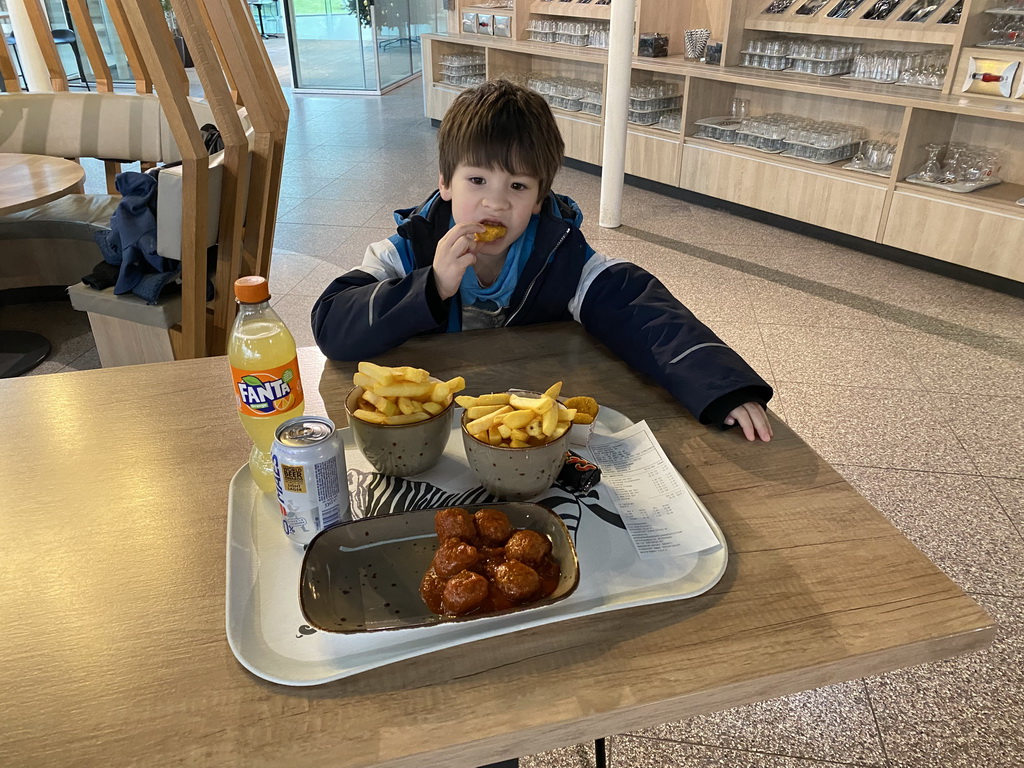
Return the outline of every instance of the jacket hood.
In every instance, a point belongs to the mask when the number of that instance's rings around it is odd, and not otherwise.
[[[541,208],[540,216],[551,216],[577,228],[581,226],[583,219],[582,211],[574,200],[567,196],[550,192]],[[441,200],[439,191],[435,191],[427,200],[415,207],[394,210],[395,223],[400,227],[416,215],[429,219],[433,209]]]

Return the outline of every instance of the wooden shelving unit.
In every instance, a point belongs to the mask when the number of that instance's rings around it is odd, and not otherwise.
[[[1024,208],[1016,203],[1024,194],[1024,99],[1003,99],[961,93],[962,72],[970,55],[1016,60],[1024,55],[975,45],[987,33],[985,11],[1000,4],[1000,0],[965,0],[960,25],[938,24],[958,0],[944,0],[926,23],[897,21],[901,6],[883,22],[864,18],[876,1],[866,0],[849,19],[829,20],[826,14],[842,0],[831,0],[813,17],[797,17],[800,0],[775,19],[764,19],[769,0],[638,0],[637,31],[660,31],[682,46],[683,30],[702,26],[712,29],[712,39],[724,42],[726,62],[712,67],[685,58],[672,44],[668,58],[632,58],[632,79],[676,81],[682,98],[682,132],[628,124],[626,168],[627,173],[1024,282]],[[947,46],[951,54],[950,73],[942,91],[841,79],[754,70],[729,63],[747,39],[777,34],[863,40],[867,49]],[[733,97],[749,99],[752,113],[784,112],[814,119],[838,120],[864,126],[870,138],[897,136],[898,148],[893,171],[887,178],[842,168],[845,162],[824,165],[695,137],[695,120],[725,114]],[[424,84],[428,116],[439,120],[460,89],[439,82],[437,57],[454,49],[486,52],[488,77],[524,72],[605,82],[607,51],[522,40],[456,34],[423,36]],[[960,195],[903,181],[923,165],[926,144],[953,142],[985,146],[1001,152],[1003,184]],[[570,157],[600,165],[604,117],[554,109]],[[578,4],[536,0],[517,9],[524,26],[537,7]]]
[[[577,19],[592,19],[609,21],[610,17],[610,5],[597,5],[593,3],[581,3],[577,0],[573,2],[561,2],[557,0],[534,0],[530,5],[530,12],[535,15],[571,17]]]
[[[747,18],[745,25],[746,30],[766,31],[797,35],[808,34],[839,38],[852,38],[909,43],[924,43],[936,45],[955,45],[959,34],[959,25],[941,24],[942,19],[959,0],[943,0],[937,9],[925,19],[917,22],[901,20],[905,9],[898,6],[887,18],[880,20],[865,18],[875,5],[874,0],[865,0],[848,18],[830,18],[829,13],[839,4],[839,0],[830,0],[814,15],[801,15],[797,13],[805,3],[799,1],[792,4],[785,12],[777,14],[766,13],[766,9],[771,5],[771,0],[757,3],[761,7]]]

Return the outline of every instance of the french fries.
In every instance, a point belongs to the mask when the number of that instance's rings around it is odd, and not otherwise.
[[[563,383],[559,381],[538,397],[528,397],[510,393],[493,393],[476,396],[460,396],[455,398],[457,404],[466,409],[466,431],[477,440],[497,447],[520,448],[542,445],[561,437],[571,426],[577,414],[576,409],[567,407],[557,400]]]
[[[460,376],[444,381],[433,381],[426,370],[409,366],[387,367],[368,362],[360,362],[352,384],[363,389],[359,402],[353,413],[355,417],[367,422],[388,425],[404,425],[426,420],[441,412],[450,404],[454,394],[465,389],[465,379]]]

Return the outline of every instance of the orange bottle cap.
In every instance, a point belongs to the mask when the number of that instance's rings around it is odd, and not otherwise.
[[[246,276],[236,280],[234,284],[236,298],[242,303],[251,304],[263,302],[270,299],[269,285],[265,277],[259,276]]]

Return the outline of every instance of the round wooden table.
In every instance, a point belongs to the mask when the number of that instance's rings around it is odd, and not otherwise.
[[[77,162],[57,157],[9,153],[0,153],[0,215],[14,213],[53,201],[75,190],[84,178],[84,169]],[[43,361],[51,350],[50,342],[42,335],[24,331],[0,331],[0,378],[14,377],[33,369]]]
[[[72,192],[84,178],[84,169],[76,162],[56,157],[10,153],[0,153],[0,215],[10,214],[50,202]]]

